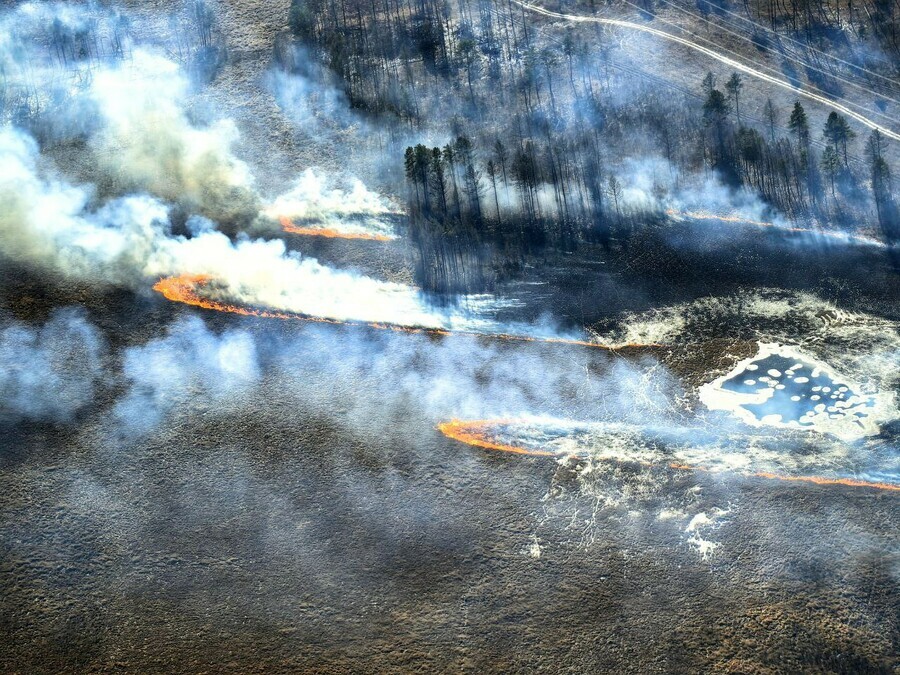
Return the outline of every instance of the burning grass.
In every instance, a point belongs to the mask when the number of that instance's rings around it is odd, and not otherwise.
[[[350,231],[324,227],[306,226],[297,225],[292,219],[286,216],[280,216],[279,221],[284,232],[295,235],[306,236],[312,236],[353,240],[363,240],[383,242],[393,241],[395,237],[390,235],[384,234],[360,231]]]
[[[199,274],[184,274],[161,279],[152,288],[162,294],[166,299],[205,309],[261,318],[310,321],[339,325],[359,325],[382,330],[441,336],[457,335],[509,341],[558,344],[587,347],[610,351],[638,348],[661,348],[659,344],[631,344],[612,346],[584,340],[499,333],[484,333],[472,331],[452,331],[440,328],[429,328],[388,323],[347,321],[292,312],[250,307],[217,300],[203,295],[203,289],[214,283],[215,279],[209,275]]]
[[[868,480],[850,476],[791,473],[754,468],[752,462],[741,466],[732,466],[734,448],[719,448],[713,444],[705,454],[688,444],[681,448],[676,446],[690,430],[675,430],[666,433],[624,425],[595,425],[556,420],[500,419],[468,420],[453,419],[439,424],[436,428],[447,437],[474,447],[531,456],[552,457],[583,456],[611,462],[640,464],[649,467],[664,466],[676,470],[716,473],[728,471],[756,478],[827,485],[869,488],[900,492],[900,483]],[[721,450],[721,465],[715,465],[716,454]],[[761,457],[771,458],[771,454],[761,453]],[[676,448],[665,447],[670,441]]]
[[[885,248],[885,244],[878,240],[867,236],[855,235],[843,232],[822,230],[792,226],[780,223],[754,220],[738,216],[722,215],[703,210],[687,211],[680,211],[673,209],[668,209],[665,214],[676,219],[703,220],[715,221],[730,224],[773,229],[789,233],[821,237],[845,243],[880,248]]]

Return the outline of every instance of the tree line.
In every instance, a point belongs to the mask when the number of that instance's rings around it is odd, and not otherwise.
[[[743,99],[744,80],[735,72],[720,84],[711,72],[693,90],[665,89],[635,65],[611,58],[610,36],[597,26],[568,27],[558,31],[541,31],[523,18],[522,9],[503,0],[366,0],[293,0],[291,11],[292,30],[337,76],[352,107],[378,120],[391,138],[444,137],[439,145],[411,142],[399,148],[396,178],[406,187],[387,186],[406,194],[413,238],[421,248],[422,285],[449,286],[464,254],[481,262],[480,279],[498,278],[543,251],[571,251],[583,244],[626,247],[630,235],[643,224],[660,222],[671,185],[714,174],[730,189],[746,188],[759,194],[772,210],[802,222],[847,227],[878,226],[886,237],[894,237],[893,183],[882,139],[857,139],[847,119],[835,112],[814,120],[799,101],[787,110],[768,100],[760,118],[749,113]],[[634,167],[649,157],[662,157],[676,178],[643,188],[652,198],[637,202],[633,195]],[[881,150],[859,157],[860,140]]]

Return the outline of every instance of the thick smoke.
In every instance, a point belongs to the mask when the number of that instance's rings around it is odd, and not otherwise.
[[[144,191],[190,212],[198,212],[231,227],[247,226],[258,213],[259,202],[248,167],[232,153],[239,134],[231,120],[215,120],[205,124],[189,119],[187,112],[194,91],[178,65],[154,49],[132,45],[123,17],[91,8],[25,3],[2,18],[7,38],[0,46],[0,64],[4,73],[4,101],[13,121],[27,127],[48,143],[84,141],[85,168],[105,192],[120,195]]]
[[[77,311],[59,310],[43,326],[36,328],[14,322],[0,322],[0,422],[8,423],[23,420],[54,422],[67,422],[94,400],[95,391],[103,376],[104,343],[96,329]]]
[[[312,169],[307,169],[288,191],[274,199],[264,212],[274,220],[285,217],[295,221],[310,222],[320,227],[348,234],[362,234],[394,237],[393,228],[387,217],[400,213],[399,209],[387,200],[370,191],[357,179],[349,179],[347,189],[335,186],[334,180]]]
[[[144,196],[128,197],[113,201],[93,213],[87,208],[92,196],[91,188],[73,186],[57,178],[43,179],[38,172],[39,155],[36,142],[23,133],[8,127],[0,131],[0,155],[3,159],[0,175],[0,244],[3,254],[17,260],[35,264],[67,276],[98,281],[137,285],[143,267],[155,244],[164,238],[167,209],[157,200]]]
[[[174,63],[158,54],[136,48],[128,62],[100,70],[93,78],[88,95],[102,117],[101,130],[89,139],[99,169],[115,179],[123,191],[144,191],[193,213],[200,213],[218,222],[247,227],[258,212],[260,204],[249,168],[234,156],[232,148],[239,135],[232,120],[217,120],[203,128],[189,121],[183,106],[190,94],[188,82]]]
[[[55,70],[73,84],[62,92],[70,105],[47,108],[51,120],[59,110],[83,118],[83,140],[91,158],[90,175],[98,184],[79,185],[49,168],[40,143],[30,133],[9,125],[0,130],[0,252],[12,258],[41,266],[65,276],[145,288],[164,275],[208,275],[214,279],[221,298],[231,303],[246,304],[340,320],[374,321],[439,328],[477,328],[485,324],[469,320],[470,310],[434,311],[416,289],[334,269],[287,250],[283,242],[229,237],[217,229],[188,227],[192,237],[175,234],[170,223],[175,213],[203,216],[234,234],[234,228],[285,216],[325,225],[391,232],[386,218],[396,209],[355,180],[342,190],[331,180],[311,170],[303,174],[292,189],[265,209],[248,168],[232,151],[238,133],[229,119],[199,124],[187,112],[192,93],[188,81],[176,64],[152,50],[133,46],[126,59],[114,58],[83,64],[77,60]],[[30,63],[29,57],[56,73],[48,55],[38,58],[32,45],[22,45],[28,57],[19,57],[14,37],[3,53],[10,64]],[[38,45],[39,23],[26,8],[14,11],[8,22],[31,20],[29,34]],[[53,98],[38,82],[38,98]],[[90,65],[90,78],[74,77]],[[48,8],[38,13],[46,20]]]
[[[382,321],[400,324],[434,327],[472,327],[461,314],[433,312],[416,290],[401,284],[386,282],[324,266],[317,261],[286,250],[283,240],[263,241],[240,237],[234,242],[221,232],[206,230],[191,238],[171,234],[166,205],[149,196],[133,196],[116,200],[95,211],[88,210],[91,189],[71,186],[57,179],[45,179],[39,175],[37,144],[21,133],[8,128],[0,132],[0,153],[5,159],[0,177],[0,244],[5,255],[41,265],[65,275],[142,287],[165,275],[204,274],[216,280],[226,301],[289,311],[338,320]]]
[[[123,376],[129,384],[129,392],[115,405],[115,415],[128,433],[147,431],[163,420],[166,413],[177,407],[187,407],[194,413],[198,404],[224,405],[231,396],[241,405],[261,376],[255,341],[248,333],[240,331],[227,331],[219,335],[212,334],[198,318],[192,318],[175,324],[169,328],[168,335],[141,346],[127,350],[123,359]]]

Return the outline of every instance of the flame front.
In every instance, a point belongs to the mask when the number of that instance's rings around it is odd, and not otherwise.
[[[295,312],[261,309],[214,300],[203,296],[200,291],[214,280],[213,276],[202,274],[183,274],[161,279],[153,286],[153,290],[157,291],[170,301],[178,302],[205,309],[263,318],[289,319],[325,323],[337,325],[361,325],[377,329],[416,334],[425,334],[439,336],[457,335],[509,341],[562,344],[589,347],[613,352],[621,349],[642,348],[662,348],[661,344],[651,343],[646,344],[634,343],[612,346],[589,341],[549,337],[545,338],[503,333],[482,333],[471,331],[451,331],[439,328],[428,328],[398,325],[390,323],[345,321],[326,317],[313,316]]]
[[[304,227],[296,225],[290,217],[286,216],[281,216],[279,220],[284,232],[297,235],[306,236],[316,236],[328,238],[334,238],[356,240],[366,240],[383,242],[392,241],[394,237],[384,234],[360,232],[348,232],[337,230],[332,228]]]
[[[257,317],[286,319],[299,318],[332,322],[326,319],[318,319],[285,313],[244,307],[205,298],[199,294],[198,290],[213,280],[212,276],[201,274],[185,274],[161,279],[153,286],[153,290],[159,292],[168,300],[206,309]]]
[[[454,419],[447,422],[440,423],[437,428],[447,437],[476,447],[513,453],[540,456],[554,456],[555,453],[544,450],[535,450],[508,444],[501,443],[491,440],[488,434],[489,428],[497,424],[507,424],[513,422],[509,420],[485,420],[467,421]]]
[[[455,419],[438,424],[437,429],[447,437],[471,446],[511,453],[536,456],[561,456],[558,452],[516,445],[499,441],[491,436],[492,428],[514,424],[522,420],[504,419],[466,420]],[[811,475],[790,475],[764,471],[749,472],[748,475],[759,478],[795,482],[803,482],[821,485],[836,485],[873,488],[890,491],[900,491],[900,485],[891,483],[868,481],[859,479],[830,477]],[[677,470],[711,472],[712,470],[703,466],[668,461],[667,467]],[[637,465],[652,466],[651,462],[636,460]]]
[[[422,333],[436,335],[452,335],[450,331],[439,329],[415,328],[379,323],[355,324],[334,319],[304,315],[299,313],[257,309],[206,298],[201,295],[200,290],[214,280],[211,276],[202,274],[186,274],[161,279],[152,288],[170,300],[206,309],[262,318],[295,319],[337,324],[366,325],[373,328],[411,333]],[[491,430],[499,426],[515,424],[518,420],[489,419],[483,420],[452,420],[438,424],[438,430],[449,438],[475,447],[523,455],[550,457],[560,453],[540,448],[532,448],[501,441],[491,436]],[[821,485],[837,485],[874,488],[891,491],[900,491],[900,485],[852,478],[836,478],[812,475],[790,475],[764,471],[749,473],[754,477],[795,482],[806,482]],[[589,342],[556,338],[538,338],[500,334],[454,333],[490,338],[534,342],[564,343],[599,348],[613,351],[617,348]],[[668,466],[673,469],[711,471],[707,468],[699,465],[670,462]],[[652,345],[627,345],[631,347],[659,347]],[[638,462],[650,466],[649,462]]]

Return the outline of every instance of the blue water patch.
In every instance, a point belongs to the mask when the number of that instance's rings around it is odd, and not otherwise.
[[[874,401],[869,397],[864,397],[844,383],[834,379],[821,369],[797,358],[778,354],[771,354],[746,365],[744,369],[721,383],[720,389],[743,394],[759,394],[770,391],[770,395],[762,403],[745,403],[740,405],[760,420],[771,415],[779,415],[782,422],[795,422],[803,426],[813,426],[820,415],[833,419],[853,418],[858,422],[869,415],[865,410],[874,407]]]

